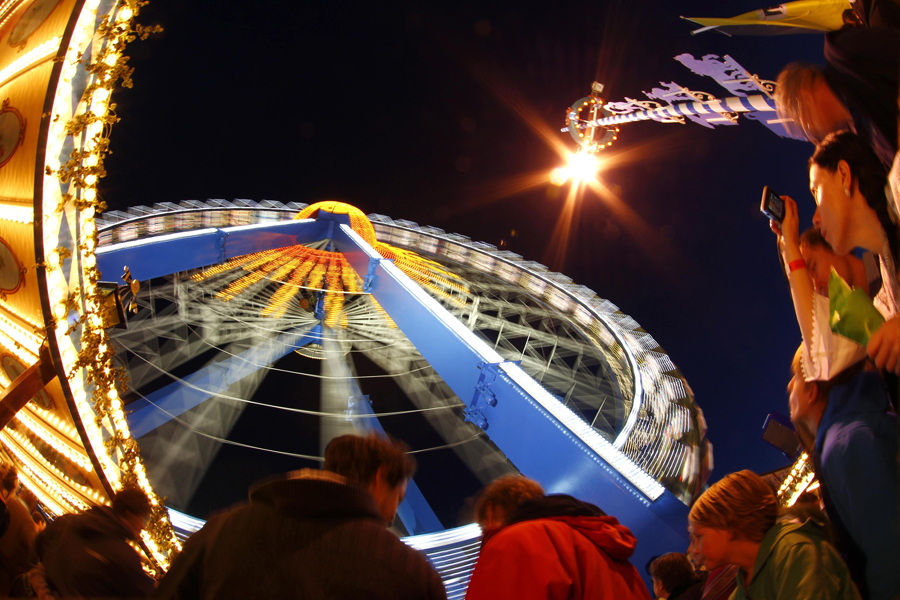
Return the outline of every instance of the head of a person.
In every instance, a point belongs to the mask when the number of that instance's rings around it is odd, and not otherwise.
[[[869,212],[873,212],[888,233],[895,229],[891,224],[884,188],[888,178],[886,171],[874,151],[855,133],[844,131],[828,135],[817,147],[809,162],[810,189],[817,204],[813,222],[836,254],[842,256],[848,254],[854,247],[863,245],[858,236],[858,224]]]
[[[2,490],[3,496],[6,497],[15,491],[18,484],[18,476],[15,466],[8,462],[0,463],[0,490]]]
[[[653,582],[653,593],[660,598],[667,598],[679,586],[696,581],[697,579],[693,566],[686,555],[673,552],[658,557],[651,562],[648,570]]]
[[[543,497],[545,493],[539,483],[520,475],[507,475],[497,479],[486,486],[480,495],[475,510],[476,522],[484,529],[491,529],[501,526],[512,513],[524,502],[533,498]]]
[[[393,523],[397,510],[405,495],[407,484],[416,471],[416,460],[408,453],[409,447],[403,442],[391,437],[372,434],[367,436],[345,435],[333,439],[326,447],[324,469],[346,477],[350,481],[367,489],[374,498],[380,512],[389,525]]]
[[[775,95],[776,107],[780,119],[790,119],[785,125],[794,136],[805,138],[814,143],[819,143],[827,134],[852,128],[852,116],[827,83],[822,66],[805,62],[793,62],[784,67],[778,77]]]
[[[803,372],[801,361],[803,346],[801,345],[795,353],[791,366],[791,378],[787,387],[791,422],[799,426],[805,426],[813,432],[817,429],[819,421],[827,406],[831,385],[825,381],[806,381]]]
[[[728,475],[713,485],[696,500],[689,514],[689,529],[693,545],[707,568],[711,570],[734,562],[734,554],[742,542],[759,544],[770,529],[776,524],[778,516],[778,504],[774,491],[755,473],[745,470]]]
[[[126,487],[114,496],[112,504],[113,511],[126,526],[134,538],[139,537],[141,531],[145,528],[152,511],[151,502],[143,491],[135,487]]]
[[[852,254],[838,257],[817,228],[811,227],[802,233],[800,239],[800,251],[813,282],[816,293],[827,297],[831,271],[832,267],[847,283],[851,282],[852,273],[850,262],[854,258]]]

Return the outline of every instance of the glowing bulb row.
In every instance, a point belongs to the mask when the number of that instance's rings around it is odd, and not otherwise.
[[[24,3],[22,0],[4,0],[0,5],[0,27],[3,27],[9,20],[15,12],[16,9],[21,7]]]
[[[41,329],[43,325],[38,323],[35,319],[29,317],[21,313],[4,299],[0,299],[0,307],[8,313],[18,319],[37,329]]]
[[[99,503],[103,503],[104,501],[100,494],[94,489],[76,482],[63,472],[46,458],[32,443],[27,437],[16,431],[11,430],[7,432],[18,444],[20,448],[27,452],[36,460],[40,463],[43,468],[51,472],[85,497]]]
[[[68,512],[62,508],[59,503],[55,500],[39,485],[24,473],[19,473],[19,481],[36,496],[43,506],[50,511],[53,516],[60,516]]]
[[[4,85],[9,81],[36,64],[45,60],[55,55],[58,51],[62,38],[60,37],[55,37],[39,45],[12,62],[0,71],[0,86]]]
[[[312,269],[315,263],[307,261],[300,264],[289,279],[286,285],[281,286],[270,298],[268,306],[261,311],[262,316],[280,317],[287,311],[287,303],[299,292],[299,288],[304,282],[307,276]]]
[[[36,435],[67,459],[88,472],[92,471],[93,467],[89,458],[80,452],[74,449],[68,444],[60,439],[22,411],[19,411],[16,415],[16,419],[24,425]]]
[[[27,205],[23,205],[7,202],[0,202],[0,220],[2,220],[24,224],[29,224],[33,222],[33,217],[34,213],[32,207]]]
[[[808,457],[807,453],[804,452],[794,464],[791,470],[782,483],[778,491],[778,495],[781,496],[794,485],[795,481],[800,476],[809,469]]]
[[[0,329],[9,337],[19,341],[28,351],[37,356],[42,342],[41,338],[17,324],[0,312]]]
[[[41,486],[55,499],[62,504],[68,505],[70,510],[86,510],[89,506],[78,498],[58,485],[53,479],[39,468],[26,453],[17,446],[5,431],[0,434],[0,439],[8,450],[18,458],[18,462],[32,479]]]
[[[793,506],[799,498],[808,488],[810,484],[815,477],[815,473],[811,471],[804,476],[787,502],[785,506]]]
[[[267,250],[237,257],[229,260],[219,265],[213,266],[195,274],[191,278],[192,281],[199,282],[231,270],[263,255],[270,255],[276,252],[275,250]]]
[[[38,355],[36,351],[31,351],[20,343],[14,338],[8,335],[4,329],[0,327],[0,344],[13,354],[28,368],[38,360]]]

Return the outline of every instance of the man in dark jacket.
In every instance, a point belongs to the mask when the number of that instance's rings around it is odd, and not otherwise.
[[[36,544],[45,569],[47,582],[63,597],[146,598],[153,592],[155,582],[142,570],[140,557],[128,542],[138,540],[151,512],[150,502],[141,490],[127,487],[114,497],[112,508],[100,506],[78,514],[65,515],[53,521],[38,537]]]
[[[875,600],[892,599],[900,595],[900,516],[897,510],[897,478],[896,461],[898,437],[887,391],[878,373],[862,371],[845,382],[805,382],[797,359],[791,369],[794,375],[788,387],[791,418],[798,428],[810,432],[815,440],[814,457],[826,510],[838,536],[838,549],[847,557],[847,564],[863,597]]]
[[[304,469],[263,480],[250,488],[250,502],[211,518],[203,528],[189,539],[156,592],[159,598],[204,598],[213,599],[244,598],[375,600],[383,599],[446,600],[446,594],[442,580],[424,556],[401,542],[387,527],[393,520],[416,465],[402,442],[377,436],[361,437],[349,435],[336,438],[325,448],[325,470]]]
[[[607,516],[597,507],[566,495],[544,496],[539,485],[520,476],[500,478],[486,488],[476,508],[476,517],[485,532],[481,552],[467,592],[467,600],[579,600],[586,599],[649,600],[649,594],[638,572],[628,560],[637,544],[634,535],[613,517]],[[507,514],[511,498],[523,500]]]

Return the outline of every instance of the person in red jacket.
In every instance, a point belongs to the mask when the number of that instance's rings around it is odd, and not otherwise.
[[[635,550],[635,536],[614,517],[607,516],[597,507],[567,495],[545,495],[537,483],[520,476],[497,479],[485,489],[476,507],[476,518],[484,531],[481,553],[468,588],[466,600],[558,600],[597,600],[604,598],[649,600],[650,596],[637,570],[628,560]]]

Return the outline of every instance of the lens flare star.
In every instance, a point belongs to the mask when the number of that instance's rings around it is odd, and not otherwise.
[[[567,166],[554,169],[549,176],[551,184],[560,186],[571,179],[575,185],[595,180],[597,172],[600,168],[600,162],[597,156],[584,152],[579,152],[569,155],[569,162]]]

